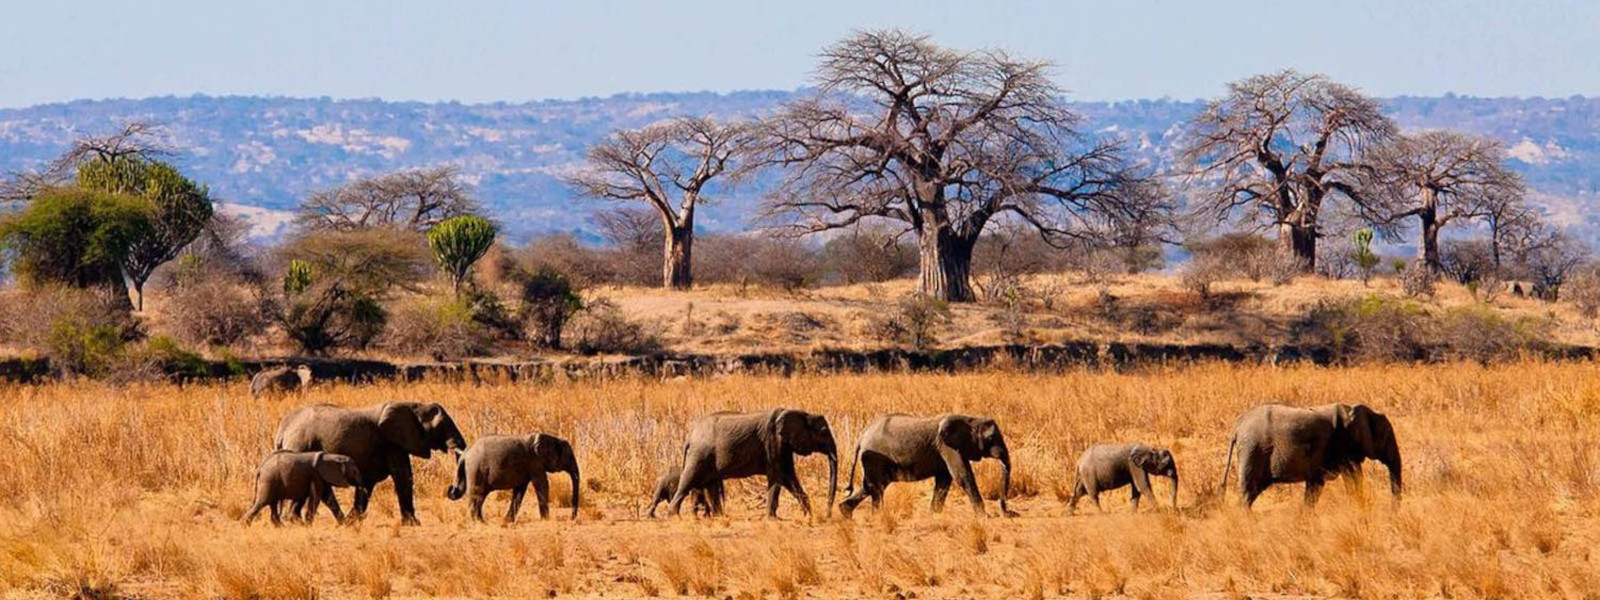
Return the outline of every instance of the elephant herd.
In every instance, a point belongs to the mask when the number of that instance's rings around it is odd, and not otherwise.
[[[571,479],[572,519],[578,518],[580,473],[575,450],[568,441],[539,432],[526,437],[486,436],[470,445],[443,406],[435,403],[395,402],[361,410],[317,404],[294,409],[280,421],[274,440],[275,449],[257,469],[255,501],[245,516],[247,523],[267,509],[276,525],[285,506],[293,517],[309,523],[321,503],[342,523],[345,519],[333,487],[355,488],[350,517],[363,516],[375,485],[393,477],[403,525],[416,525],[411,457],[427,459],[436,451],[456,455],[455,478],[445,495],[452,500],[468,499],[470,517],[481,522],[484,501],[493,490],[511,490],[507,522],[514,522],[528,486],[534,487],[541,519],[549,515],[549,473],[566,473]],[[775,518],[780,492],[787,490],[809,517],[813,509],[795,469],[795,458],[820,453],[829,460],[828,516],[836,502],[838,461],[836,441],[825,416],[791,408],[756,412],[715,412],[689,422],[680,464],[670,466],[655,483],[649,510],[650,517],[663,502],[677,515],[686,499],[695,514],[723,515],[724,481],[760,475],[766,479],[766,515]],[[1326,479],[1344,476],[1359,481],[1363,461],[1373,459],[1387,466],[1394,497],[1401,493],[1401,456],[1389,418],[1363,405],[1334,404],[1308,408],[1269,404],[1245,411],[1234,424],[1224,468],[1222,490],[1237,459],[1241,499],[1247,508],[1273,483],[1305,483],[1305,505],[1314,505]],[[958,486],[978,515],[987,515],[970,462],[988,458],[1001,463],[1000,513],[1010,517],[1011,455],[999,425],[993,419],[955,414],[924,417],[890,413],[867,424],[854,449],[844,497],[836,506],[847,519],[864,500],[878,508],[889,483],[934,480],[931,508],[940,512],[952,485]],[[1086,495],[1098,508],[1099,493],[1131,486],[1134,511],[1142,497],[1152,495],[1151,475],[1172,480],[1171,502],[1176,508],[1178,473],[1175,456],[1167,449],[1132,443],[1096,445],[1084,451],[1077,463],[1068,512]],[[856,469],[861,469],[860,488],[855,488]]]

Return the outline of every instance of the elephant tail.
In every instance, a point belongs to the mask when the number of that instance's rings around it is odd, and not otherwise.
[[[1228,477],[1234,457],[1237,440],[1237,433],[1235,432],[1230,438],[1229,446],[1225,462],[1225,466],[1221,481],[1219,488],[1219,495],[1225,500]]]
[[[851,468],[847,477],[845,493],[846,497],[853,496],[855,476],[860,457],[860,443],[858,442],[853,451]]]
[[[466,494],[466,467],[465,462],[459,455],[456,460],[456,471],[455,480],[453,484],[447,488],[446,493],[447,498],[452,501],[461,499]]]

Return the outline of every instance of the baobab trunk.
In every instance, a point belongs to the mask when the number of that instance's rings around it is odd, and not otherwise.
[[[1420,236],[1417,259],[1427,268],[1429,273],[1436,274],[1440,273],[1442,269],[1438,245],[1438,235],[1440,228],[1435,212],[1429,208],[1418,212]]]
[[[675,290],[689,290],[692,286],[692,225],[669,228],[665,240],[663,282],[664,287]]]
[[[970,266],[974,244],[972,240],[968,240],[956,235],[947,227],[928,227],[918,235],[919,255],[919,292],[930,297],[950,302],[970,302],[976,299],[970,284]]]
[[[1279,228],[1279,239],[1283,251],[1297,260],[1301,272],[1309,273],[1315,270],[1316,238],[1314,228],[1293,223],[1280,223]]]

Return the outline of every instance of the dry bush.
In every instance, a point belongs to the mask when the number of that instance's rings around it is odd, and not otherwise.
[[[492,350],[496,337],[495,332],[477,318],[473,303],[444,296],[416,296],[390,304],[387,325],[378,345],[405,356],[428,356],[436,360],[471,358],[487,354]]]
[[[659,333],[643,324],[627,317],[615,303],[603,298],[595,298],[586,301],[582,309],[575,313],[566,329],[573,349],[584,354],[600,353],[643,354],[659,351],[662,344]]]
[[[635,283],[624,278],[619,280],[616,259],[609,250],[585,246],[570,234],[555,234],[533,238],[523,249],[518,263],[531,270],[546,267],[566,275],[580,288],[619,283]],[[659,285],[659,257],[652,264],[657,273],[653,282],[645,282]]]
[[[120,362],[125,345],[143,335],[138,323],[127,311],[125,298],[119,297],[120,291],[104,288],[85,290],[65,287],[45,286],[36,289],[12,292],[6,296],[6,308],[0,311],[0,340],[24,348],[29,348],[50,360],[52,369],[60,375],[106,376]]]
[[[861,229],[831,239],[822,247],[820,261],[826,283],[836,284],[877,283],[907,276],[915,271],[918,258],[916,247],[904,241],[890,229]]]
[[[725,235],[721,236],[701,236],[697,238],[693,257],[696,282],[703,284],[726,283],[742,287],[757,286],[773,287],[789,291],[815,286],[822,278],[822,263],[817,250],[798,240],[760,235]]]
[[[198,278],[177,284],[169,293],[165,303],[172,333],[186,343],[202,346],[232,347],[265,332],[270,323],[268,306],[261,291],[225,278]]]

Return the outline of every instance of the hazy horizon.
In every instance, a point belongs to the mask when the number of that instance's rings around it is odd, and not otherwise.
[[[86,99],[132,99],[197,95],[483,103],[604,98],[623,93],[789,91],[806,86],[818,50],[853,30],[892,27],[930,34],[941,44],[964,49],[998,48],[1056,64],[1054,76],[1075,101],[1196,100],[1219,95],[1228,81],[1281,67],[1321,72],[1381,97],[1458,95],[1491,98],[1559,98],[1600,94],[1600,35],[1600,4],[1569,0],[1504,3],[1481,0],[1352,1],[1340,3],[1221,0],[1206,3],[1160,0],[1125,5],[1021,1],[976,9],[956,2],[851,3],[840,0],[770,6],[712,2],[660,4],[632,0],[574,5],[487,1],[461,5],[409,1],[324,3],[294,0],[261,6],[182,0],[134,4],[88,0],[70,4],[31,3],[14,8],[0,30],[10,47],[0,63],[0,108],[16,108]]]

